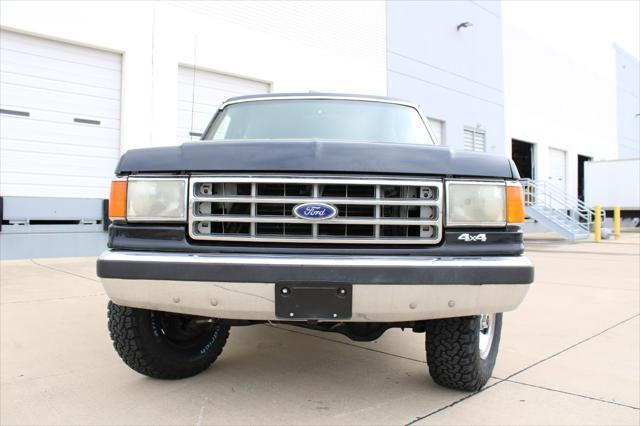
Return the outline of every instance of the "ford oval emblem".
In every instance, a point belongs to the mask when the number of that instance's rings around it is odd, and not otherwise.
[[[301,219],[310,220],[325,220],[330,219],[336,216],[338,212],[337,208],[329,204],[323,203],[305,203],[297,205],[293,208],[293,214],[297,217]]]

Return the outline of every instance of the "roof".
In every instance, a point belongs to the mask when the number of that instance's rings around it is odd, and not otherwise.
[[[401,104],[413,106],[417,106],[409,101],[383,96],[356,94],[317,92],[300,92],[298,93],[271,93],[239,96],[230,98],[223,102],[222,107],[229,104],[256,100],[279,99],[289,99],[293,98],[298,99],[344,99],[363,100]]]

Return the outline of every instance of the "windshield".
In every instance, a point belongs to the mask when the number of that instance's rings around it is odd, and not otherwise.
[[[416,109],[410,106],[373,101],[320,99],[289,100],[261,100],[231,104],[219,112],[204,138],[208,140],[227,140],[314,139],[382,142],[418,144],[433,144],[424,122]]]

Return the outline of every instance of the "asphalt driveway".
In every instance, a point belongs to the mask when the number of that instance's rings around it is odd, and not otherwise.
[[[431,382],[426,371],[423,335],[394,329],[373,343],[355,343],[342,336],[283,326],[234,327],[223,354],[210,370],[196,377],[179,381],[160,381],[143,377],[125,367],[112,348],[106,327],[106,297],[95,274],[95,258],[40,259],[2,262],[0,269],[0,423],[5,424],[495,424],[640,424],[640,233],[628,233],[616,241],[569,243],[529,238],[526,249],[536,266],[536,282],[521,308],[505,315],[501,347],[493,379],[483,391],[473,394],[444,389]]]

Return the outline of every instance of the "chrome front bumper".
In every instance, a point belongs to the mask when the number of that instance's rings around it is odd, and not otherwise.
[[[533,279],[533,267],[528,259],[524,256],[471,258],[370,256],[364,257],[329,256],[247,255],[134,252],[121,251],[105,251],[98,260],[98,272],[108,296],[118,305],[219,318],[251,320],[278,320],[275,314],[275,282],[316,281],[351,283],[353,295],[352,317],[345,321],[364,322],[390,322],[411,321],[509,311],[515,309],[523,300]]]

